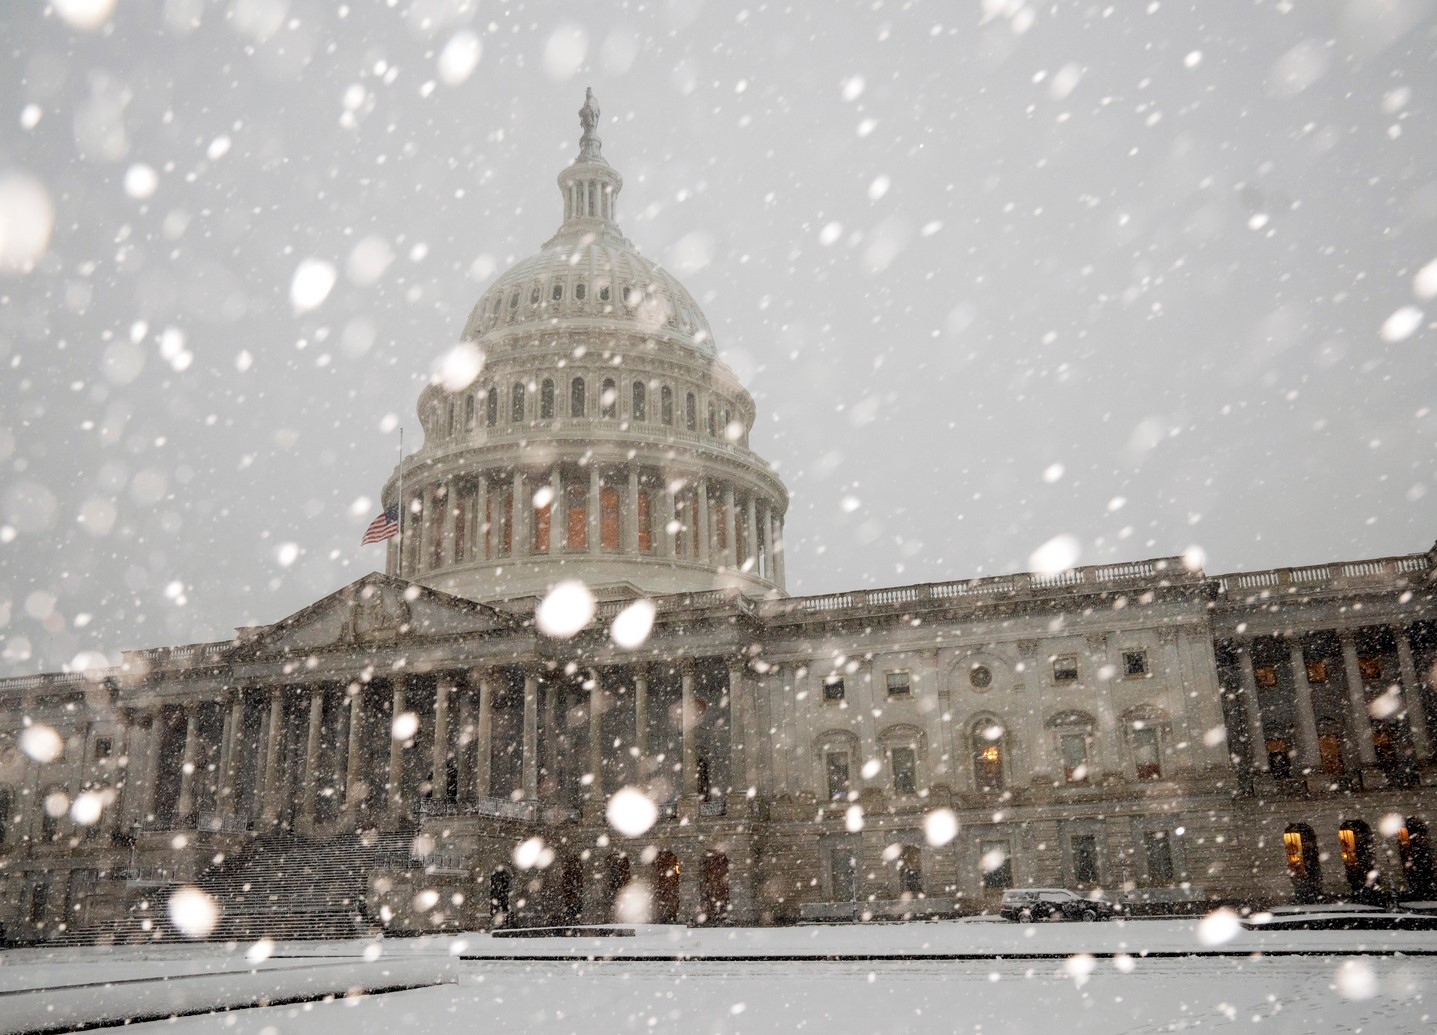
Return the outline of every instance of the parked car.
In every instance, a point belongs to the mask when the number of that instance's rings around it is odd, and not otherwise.
[[[1091,921],[1112,919],[1121,912],[1121,907],[1101,899],[1087,898],[1071,890],[1056,888],[1023,888],[1005,890],[999,915],[1013,922],[1030,922],[1038,920],[1076,920]]]

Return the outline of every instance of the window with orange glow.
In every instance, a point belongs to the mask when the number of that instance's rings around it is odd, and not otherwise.
[[[618,489],[611,487],[603,487],[600,493],[600,544],[602,549],[615,550],[619,549],[620,529],[620,503]]]
[[[649,490],[640,488],[636,502],[636,511],[638,547],[641,551],[651,551],[653,547],[651,520],[651,499]]]
[[[1294,874],[1306,876],[1306,867],[1303,851],[1302,834],[1295,831],[1284,832],[1283,841],[1289,870]]]
[[[568,492],[566,528],[567,532],[567,545],[569,549],[580,550],[587,549],[587,490],[581,487],[571,487]]]

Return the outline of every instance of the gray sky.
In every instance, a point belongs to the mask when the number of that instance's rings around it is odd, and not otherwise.
[[[753,448],[777,465],[791,489],[788,579],[795,594],[1026,570],[1032,551],[1057,535],[1074,537],[1082,564],[1203,550],[1211,572],[1423,551],[1437,538],[1437,364],[1433,357],[1437,246],[1435,4],[1418,0],[1024,4],[1020,1],[756,5],[696,0],[649,4],[352,3],[348,12],[326,0],[126,0],[98,30],[77,28],[41,2],[0,6],[0,673],[61,668],[80,653],[224,638],[238,625],[275,620],[382,564],[382,549],[356,545],[396,455],[395,417],[417,446],[417,393],[489,280],[549,237],[561,218],[555,176],[575,151],[585,85],[601,100],[605,154],[626,178],[619,216],[628,236],[687,283],[712,323],[722,352],[759,401]],[[339,279],[319,306],[297,313],[291,278],[306,259],[332,264]],[[12,270],[33,222],[37,186],[54,204],[55,228],[33,271]]]

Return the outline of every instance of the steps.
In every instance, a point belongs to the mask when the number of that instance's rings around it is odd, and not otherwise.
[[[284,834],[264,835],[253,840],[242,854],[200,875],[193,884],[215,899],[220,914],[206,941],[305,940],[353,938],[377,933],[379,923],[366,915],[365,904],[370,874],[378,870],[401,871],[420,864],[411,861],[412,833],[378,833],[370,831],[315,842]],[[54,944],[127,944],[194,940],[174,927],[167,912],[168,891],[154,895],[149,910],[89,928],[64,932],[50,941]]]

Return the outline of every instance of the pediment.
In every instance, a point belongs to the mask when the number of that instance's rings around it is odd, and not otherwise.
[[[256,656],[297,654],[349,646],[372,646],[405,640],[480,634],[508,630],[520,624],[514,617],[494,608],[379,573],[373,573],[272,625],[241,631],[244,650]]]

